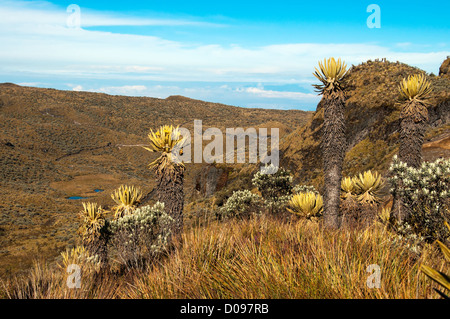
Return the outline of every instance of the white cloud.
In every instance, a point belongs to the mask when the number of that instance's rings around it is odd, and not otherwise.
[[[99,87],[97,91],[114,94],[148,94],[152,96],[159,96],[188,93],[213,100],[215,96],[209,89],[195,89],[193,93],[179,87],[151,87],[140,84],[147,81],[170,81],[187,82],[202,81],[212,83],[301,83],[307,85],[315,81],[312,73],[319,59],[331,56],[342,57],[348,65],[360,63],[369,59],[386,58],[391,61],[401,61],[436,73],[440,63],[450,52],[443,47],[437,47],[432,52],[405,52],[409,45],[400,43],[391,48],[371,43],[291,43],[251,47],[235,45],[196,44],[173,41],[150,35],[136,35],[68,28],[66,23],[70,12],[44,1],[0,1],[0,75],[4,76],[20,74],[34,79],[45,76],[46,82],[51,77],[84,84],[71,89],[82,89],[85,85],[83,81],[93,79],[97,81],[115,80],[138,85],[119,85]],[[81,8],[81,26],[120,25],[171,25],[175,27],[196,24],[200,29],[211,26],[202,22],[171,19],[157,20],[88,11]],[[247,88],[246,92],[234,90],[230,87],[214,88],[213,92],[226,98],[227,94],[246,94],[247,97],[311,102],[314,94],[265,90],[261,88]]]
[[[20,82],[16,84],[19,84],[17,85],[24,86],[29,86],[36,87],[42,85],[42,83],[40,82]]]
[[[270,78],[276,81],[284,82],[295,78],[299,81],[312,78],[311,73],[319,58],[331,56],[341,56],[348,64],[357,64],[368,59],[381,58],[385,57],[389,60],[397,60],[415,65],[430,71],[437,67],[436,62],[444,59],[450,52],[442,51],[421,53],[413,52],[396,52],[389,48],[369,43],[300,43],[269,45],[250,49],[238,45],[226,46],[216,44],[196,45],[168,40],[153,36],[122,34],[68,28],[65,24],[68,13],[45,2],[41,2],[36,6],[26,7],[19,1],[19,5],[11,5],[11,2],[0,2],[0,40],[2,47],[0,54],[0,71],[56,74],[72,76],[97,77],[103,75],[117,78],[134,73],[142,79],[165,80],[247,81],[251,82],[266,81]],[[82,14],[82,20],[96,25],[129,24],[140,25],[153,22],[139,18],[127,17],[120,18],[96,13]],[[168,23],[176,21],[171,19]]]
[[[261,97],[270,98],[275,98],[299,100],[316,100],[318,99],[317,94],[306,93],[298,92],[281,91],[267,90],[263,89],[265,88],[257,87],[247,87],[249,88],[242,89],[238,89],[238,93],[240,91],[245,91],[245,92],[257,95]]]
[[[413,44],[410,42],[400,42],[395,44],[397,45],[395,46],[403,48],[409,47]]]
[[[135,94],[140,95],[147,90],[147,87],[143,85],[127,85],[123,86],[102,87],[93,91],[100,92],[109,94],[122,95],[133,95]]]
[[[25,26],[33,25],[36,26],[44,26],[57,25],[66,27],[71,26],[76,16],[80,16],[81,27],[116,26],[183,26],[216,27],[222,27],[225,25],[194,20],[180,19],[165,19],[145,18],[127,15],[112,13],[107,14],[93,10],[83,8],[69,3],[67,7],[60,7],[45,1],[6,1],[2,0],[0,3],[0,23],[3,27],[20,25]]]

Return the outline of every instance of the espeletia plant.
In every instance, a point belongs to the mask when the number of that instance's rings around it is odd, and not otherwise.
[[[111,194],[111,198],[115,201],[116,205],[112,209],[114,213],[115,218],[119,218],[125,215],[132,214],[137,207],[140,203],[143,197],[143,194],[140,188],[133,186],[122,185]]]
[[[315,192],[309,191],[295,193],[289,200],[287,210],[296,215],[300,217],[308,219],[315,220],[322,216],[323,210],[323,199],[321,195]]]
[[[150,130],[148,136],[150,143],[149,147],[144,147],[147,151],[154,152],[161,154],[158,158],[149,164],[149,168],[155,172],[156,176],[156,193],[158,201],[165,204],[165,210],[174,220],[172,232],[174,236],[178,237],[181,233],[183,228],[184,190],[183,191],[185,166],[182,162],[181,158],[187,138],[183,137],[181,128],[170,125],[163,125],[157,131]]]
[[[78,231],[81,237],[83,247],[85,248],[89,256],[99,259],[100,264],[105,265],[108,261],[108,254],[107,245],[110,237],[108,222],[105,217],[106,212],[101,206],[96,203],[88,202],[86,203],[82,202],[83,208],[78,215],[81,220],[81,225]]]
[[[341,206],[342,219],[341,221],[343,225],[352,227],[367,226],[377,219],[377,213],[379,206],[384,200],[386,195],[384,191],[385,181],[383,177],[378,172],[374,171],[368,170],[351,177],[351,176],[343,178],[341,182]]]
[[[342,169],[347,143],[345,132],[346,127],[344,111],[346,98],[344,93],[345,89],[344,81],[348,73],[347,65],[340,58],[336,60],[332,57],[328,59],[324,59],[323,63],[319,61],[319,69],[315,68],[314,76],[322,83],[313,85],[322,97],[321,103],[323,107],[323,117],[322,140],[321,144],[325,185],[324,186],[324,223],[326,227],[335,229],[339,228],[340,218],[340,190],[342,175]]]

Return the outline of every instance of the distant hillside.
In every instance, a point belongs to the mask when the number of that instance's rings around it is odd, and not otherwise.
[[[347,101],[346,106],[347,134],[348,148],[344,166],[344,174],[349,175],[369,169],[384,171],[387,167],[393,155],[397,152],[400,123],[399,115],[401,106],[397,104],[398,100],[398,86],[401,80],[411,74],[426,72],[402,63],[394,63],[387,61],[369,61],[351,68],[346,86]],[[286,137],[281,144],[281,163],[295,174],[297,182],[310,183],[318,187],[323,186],[322,166],[322,157],[320,143],[322,134],[323,114],[322,106],[319,102],[317,110],[310,122],[306,125],[297,129]],[[424,146],[424,152],[425,160],[433,160],[438,157],[450,157],[450,77],[443,76],[428,76],[433,88],[429,110],[430,123],[427,135],[427,142]]]
[[[148,143],[147,135],[151,127],[155,129],[163,124],[180,125],[192,131],[194,118],[203,120],[203,128],[216,127],[220,129],[240,127],[279,127],[282,137],[310,120],[312,112],[241,108],[217,103],[210,103],[179,96],[172,96],[166,99],[139,97],[113,96],[104,94],[24,87],[9,83],[0,84],[0,273],[12,272],[30,265],[33,256],[54,256],[69,244],[74,244],[78,225],[76,214],[81,206],[81,201],[66,199],[73,196],[86,197],[85,201],[95,201],[107,208],[113,204],[109,193],[122,184],[131,184],[141,187],[143,191],[152,195],[155,175],[146,166],[157,156],[139,147]],[[198,164],[188,164],[186,183],[187,202],[194,191],[194,181],[204,165]]]
[[[322,135],[323,111],[321,103],[315,112],[251,109],[201,101],[181,96],[173,96],[163,99],[140,97],[113,96],[99,93],[65,91],[18,86],[11,83],[0,83],[0,276],[29,267],[33,257],[40,256],[44,258],[54,257],[68,245],[74,245],[78,226],[77,213],[83,200],[72,200],[67,197],[77,196],[97,202],[107,209],[113,204],[109,193],[122,184],[135,185],[142,188],[148,201],[153,200],[154,174],[146,167],[156,156],[140,147],[148,143],[147,135],[150,129],[165,124],[180,125],[192,131],[194,119],[203,119],[203,128],[216,127],[220,129],[242,127],[269,128],[278,127],[281,135],[280,145],[281,165],[291,170],[297,182],[313,185],[321,189],[323,182],[320,144]],[[398,148],[400,107],[397,103],[399,83],[406,75],[425,72],[402,63],[369,61],[352,67],[346,85],[347,99],[346,108],[348,148],[344,166],[344,175],[352,174],[368,169],[385,170]],[[215,204],[220,206],[234,190],[251,187],[251,175],[258,168],[252,164],[227,165],[223,164],[187,164],[185,183],[186,205],[185,215],[188,221],[196,214],[202,214]],[[430,123],[424,147],[425,160],[432,160],[438,157],[450,157],[450,80],[447,61],[442,64],[440,76],[427,75],[434,87],[429,109]]]

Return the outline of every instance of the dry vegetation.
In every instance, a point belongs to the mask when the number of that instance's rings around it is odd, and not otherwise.
[[[435,246],[428,245],[419,257],[406,246],[395,240],[395,236],[382,225],[378,223],[364,230],[325,231],[318,223],[294,219],[288,222],[264,215],[250,220],[230,220],[223,222],[208,222],[203,226],[186,229],[175,251],[145,269],[120,272],[108,271],[102,272],[88,271],[82,272],[81,289],[68,289],[66,283],[66,275],[63,269],[55,269],[41,261],[36,263],[27,277],[10,279],[2,283],[2,296],[12,298],[188,298],[258,298],[439,298],[438,294],[433,291],[434,284],[419,271],[419,267],[423,262],[435,268],[448,273],[449,267],[445,265]],[[380,265],[381,272],[381,288],[369,288],[367,284],[371,272],[367,272],[367,267],[372,264]]]
[[[82,289],[67,289],[66,273],[55,265],[54,257],[67,247],[77,245],[76,231],[79,225],[76,216],[82,203],[68,200],[68,196],[84,196],[108,209],[112,208],[111,192],[123,183],[141,188],[144,193],[143,205],[153,201],[155,177],[146,165],[156,158],[140,147],[148,143],[147,136],[149,129],[165,124],[181,125],[192,131],[193,119],[202,119],[205,127],[279,127],[281,135],[281,166],[293,172],[296,182],[306,183],[322,191],[323,183],[320,146],[323,111],[321,103],[316,112],[245,109],[175,96],[165,99],[125,97],[81,92],[71,92],[21,87],[4,83],[0,88],[0,223],[0,266],[2,279],[0,297],[14,298],[439,298],[433,290],[436,286],[418,270],[423,263],[448,274],[449,270],[434,244],[425,244],[420,255],[396,239],[393,232],[378,222],[366,229],[324,230],[319,223],[293,218],[285,219],[264,215],[246,220],[216,220],[214,213],[217,206],[221,206],[234,190],[251,189],[251,178],[257,167],[249,164],[228,165],[212,164],[226,176],[221,189],[209,197],[201,196],[196,183],[205,165],[188,164],[185,175],[185,229],[174,250],[145,269],[105,269],[99,272],[92,269],[82,270]],[[400,108],[397,104],[397,85],[403,77],[422,71],[401,63],[371,61],[352,67],[347,84],[346,114],[348,147],[344,165],[344,177],[371,169],[384,174],[393,155],[397,152]],[[449,98],[450,77],[428,75],[434,89],[429,110],[430,124],[423,149],[426,161],[450,156]],[[367,288],[367,265],[378,264],[382,269],[381,289]],[[35,256],[42,258],[32,265]]]
[[[362,170],[373,169],[385,172],[392,157],[398,150],[398,141],[400,126],[400,113],[401,105],[397,103],[399,94],[398,87],[401,80],[409,75],[426,72],[399,62],[369,61],[356,66],[352,66],[346,84],[345,90],[347,98],[345,111],[347,124],[347,139],[348,147],[343,169],[344,175],[351,175]],[[306,125],[299,128],[287,136],[281,144],[280,149],[283,155],[281,163],[295,174],[298,181],[311,183],[320,190],[323,185],[323,179],[321,167],[316,164],[322,162],[320,147],[323,122],[323,107],[320,103],[312,120]],[[446,76],[438,76],[428,75],[433,90],[429,101],[431,105],[429,109],[430,124],[428,129],[425,143],[435,140],[448,138],[450,113],[450,78]],[[424,148],[424,157],[428,160],[433,160],[440,156],[449,158],[450,154],[447,148],[441,148],[428,154],[429,149]]]
[[[56,256],[66,247],[75,244],[75,234],[78,224],[75,216],[81,205],[79,201],[66,199],[72,196],[88,197],[108,209],[113,203],[110,198],[110,192],[125,182],[140,187],[146,195],[153,195],[155,175],[146,166],[157,157],[143,149],[140,145],[148,144],[147,133],[164,123],[178,124],[192,131],[194,119],[202,119],[204,128],[217,127],[223,130],[227,127],[282,127],[279,133],[286,134],[309,119],[312,112],[250,109],[205,102],[177,96],[162,99],[139,97],[111,96],[97,93],[62,91],[19,86],[12,84],[0,84],[0,247],[0,275],[9,275],[28,268],[32,263],[32,257],[38,254],[48,258]],[[186,173],[186,193],[191,196],[194,192],[193,182],[202,165],[191,164]],[[105,191],[96,193],[95,188]]]

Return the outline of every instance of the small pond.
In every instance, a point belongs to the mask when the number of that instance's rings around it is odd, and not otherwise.
[[[74,196],[70,196],[72,197],[67,197],[67,199],[72,200],[76,200],[87,199],[90,197]],[[99,193],[99,192],[103,192],[105,190],[101,189],[94,189],[94,192]]]
[[[66,199],[73,200],[87,199],[89,197],[74,196],[70,196],[72,197],[69,197]]]

